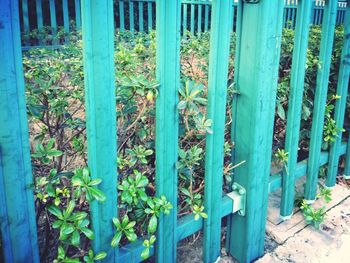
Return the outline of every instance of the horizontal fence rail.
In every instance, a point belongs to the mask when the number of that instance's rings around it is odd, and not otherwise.
[[[69,33],[74,32],[81,29],[81,0],[19,0],[20,8],[20,16],[23,47],[28,48],[31,46],[54,45],[52,46],[69,42]],[[122,32],[126,30],[141,32],[148,32],[156,28],[155,14],[156,10],[155,0],[114,0],[114,10],[115,26]],[[211,9],[212,1],[198,0],[181,0],[181,25],[182,33],[200,34],[209,30],[210,26]],[[286,28],[294,29],[296,24],[296,13],[298,4],[294,1],[285,0],[286,4],[284,8],[283,17],[283,26]],[[325,3],[320,1],[313,1],[310,24],[321,25],[323,20]],[[337,6],[336,25],[344,24],[344,19],[346,7],[346,2],[338,2]],[[235,0],[232,15],[232,29],[236,31],[237,3]]]
[[[155,256],[157,262],[176,262],[176,243],[204,229],[203,262],[215,262],[220,255],[222,217],[227,219],[226,247],[228,252],[241,262],[250,262],[263,255],[264,247],[266,218],[269,193],[282,189],[281,216],[285,219],[290,218],[294,206],[296,180],[306,176],[305,198],[311,202],[316,197],[319,168],[329,163],[326,186],[334,186],[340,159],[345,156],[344,177],[350,179],[350,141],[340,130],[329,151],[321,151],[322,136],[335,26],[341,10],[341,21],[345,26],[343,45],[338,76],[337,92],[340,97],[335,106],[335,118],[340,127],[344,126],[345,105],[348,92],[350,69],[350,6],[332,1],[312,3],[307,0],[299,0],[297,4],[281,0],[250,3],[241,1],[235,4],[230,0],[197,1],[156,1],[137,1],[85,0],[81,4],[79,0],[21,1],[1,0],[0,20],[0,96],[5,99],[0,100],[0,207],[1,247],[0,260],[7,262],[39,262],[30,158],[20,37],[21,31],[28,33],[34,29],[43,28],[49,22],[56,33],[61,26],[67,34],[71,29],[69,23],[73,11],[76,28],[82,27],[88,152],[88,161],[92,177],[104,179],[99,187],[106,193],[106,202],[94,203],[89,210],[95,235],[92,245],[95,252],[106,251],[108,257],[102,262],[140,262],[145,237],[118,248],[108,246],[113,235],[112,218],[117,216],[117,183],[116,122],[114,52],[114,26],[119,23],[119,29],[144,30],[156,29],[158,95],[156,105],[156,170],[155,175],[157,196],[165,195],[174,207],[169,215],[160,215],[157,233],[157,242],[150,249],[150,256]],[[176,209],[178,185],[177,176],[179,114],[177,108],[180,77],[180,49],[181,31],[191,31],[198,34],[211,28],[210,43],[207,116],[213,120],[213,134],[206,134],[205,189],[204,195],[207,218],[195,219],[193,214],[178,218]],[[271,175],[272,140],[282,33],[283,26],[295,29],[295,35],[291,74],[286,146],[289,156],[286,169]],[[322,36],[319,55],[322,65],[318,67],[311,134],[311,146],[308,158],[298,162],[298,150],[307,46],[310,23],[310,14],[313,20],[322,22]],[[222,187],[224,154],[223,150],[226,112],[227,80],[231,31],[234,26],[237,34],[234,79],[237,93],[232,102],[231,141],[235,143],[232,164],[245,162],[234,170],[232,192],[223,194]],[[52,39],[53,43],[60,44],[70,40],[64,34],[61,39]],[[119,22],[116,12],[125,17]],[[38,44],[44,44],[45,40],[39,37]],[[83,11],[80,17],[80,7]]]

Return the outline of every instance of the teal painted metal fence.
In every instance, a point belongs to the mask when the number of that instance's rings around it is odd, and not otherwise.
[[[73,30],[79,30],[81,27],[81,14],[80,10],[81,0],[19,0],[20,7],[21,31],[24,36],[23,46],[27,48],[31,46],[52,45],[62,44],[69,41],[68,34]],[[155,0],[114,0],[114,17],[115,26],[122,31],[128,30],[142,32],[155,29],[155,13],[156,9]],[[210,18],[212,11],[211,1],[203,0],[181,0],[182,10],[181,15],[182,33],[188,31],[193,34],[198,34],[210,30]],[[287,28],[295,28],[296,23],[297,3],[290,1],[285,6],[283,16],[283,25]],[[324,2],[313,2],[311,14],[311,23],[315,25],[321,25],[323,20],[324,12]],[[343,24],[346,7],[346,3],[342,2],[338,2],[337,7],[336,24]],[[233,20],[232,29],[236,31],[237,2],[233,2],[234,9],[230,18]],[[50,32],[51,36],[49,39],[43,39],[42,31]],[[59,29],[63,34],[57,35]],[[30,17],[37,19],[30,21]]]
[[[326,186],[334,187],[340,156],[346,156],[344,176],[350,178],[350,141],[345,142],[340,131],[329,152],[321,152],[320,144],[324,118],[325,97],[327,93],[334,28],[337,22],[337,2],[327,1],[322,14],[323,23],[320,56],[323,65],[318,68],[310,153],[309,159],[297,161],[301,100],[302,102],[309,24],[308,20],[314,9],[310,1],[300,0],[295,10],[288,15],[283,0],[261,0],[256,3],[241,1],[234,7],[232,0],[215,0],[210,7],[206,1],[200,10],[204,10],[203,31],[211,28],[208,91],[208,118],[213,119],[213,133],[206,136],[205,208],[209,218],[196,220],[192,214],[177,219],[177,172],[176,168],[178,143],[178,90],[180,78],[180,40],[181,28],[194,27],[194,1],[167,1],[158,0],[155,6],[145,1],[131,4],[127,7],[132,9],[143,5],[149,14],[146,21],[153,21],[156,17],[157,49],[157,78],[160,84],[156,108],[156,181],[157,195],[165,195],[174,207],[169,215],[162,215],[159,221],[156,246],[151,248],[150,254],[155,256],[157,262],[176,262],[176,252],[177,242],[199,231],[204,229],[203,262],[213,262],[220,256],[221,220],[226,217],[228,226],[226,241],[227,251],[241,262],[249,262],[263,255],[268,194],[282,187],[281,215],[286,219],[292,215],[295,181],[306,175],[307,180],[305,196],[311,201],[315,198],[317,176],[320,166],[329,163]],[[28,136],[23,75],[21,56],[19,6],[16,1],[0,0],[0,206],[2,253],[5,262],[39,262]],[[85,0],[81,2],[82,13],[81,20],[84,47],[84,67],[87,114],[88,156],[92,177],[100,177],[104,182],[99,186],[107,195],[106,202],[92,205],[90,212],[95,233],[93,247],[95,251],[107,251],[105,262],[141,262],[142,239],[118,249],[112,249],[109,245],[113,232],[111,218],[117,216],[116,131],[113,46],[115,7],[112,0]],[[288,170],[270,176],[272,140],[282,29],[286,16],[294,20],[295,40],[290,86],[291,91],[287,121],[286,149],[289,153]],[[235,88],[237,92],[233,102],[232,140],[235,144],[233,163],[246,162],[235,169],[233,181],[243,187],[239,191],[233,186],[237,199],[222,193],[223,145],[230,33],[233,25],[233,11],[236,15],[237,42],[235,56]],[[335,106],[335,119],[343,127],[346,98],[348,92],[350,68],[350,8],[348,4],[343,15],[345,29],[338,80],[337,93],[342,96]],[[58,30],[55,14],[55,1],[49,1],[52,27]],[[69,15],[67,11],[62,15],[65,30],[69,30],[68,22]],[[21,8],[23,14],[28,13],[27,1],[23,0]],[[22,20],[25,30],[30,31],[28,17]],[[62,0],[62,7],[69,9],[68,1]],[[76,24],[80,26],[80,13],[76,10],[75,15],[79,20]],[[38,18],[38,24],[44,24],[45,19]],[[130,20],[130,27],[135,23],[138,19]],[[127,23],[123,20],[119,25],[125,27]],[[80,1],[74,1],[75,6],[80,6]],[[124,1],[119,10],[126,8]],[[242,205],[239,209],[234,209],[235,205]]]

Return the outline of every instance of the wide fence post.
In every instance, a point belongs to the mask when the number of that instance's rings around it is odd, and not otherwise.
[[[224,140],[226,109],[226,98],[228,82],[228,68],[230,47],[230,43],[232,28],[233,4],[233,0],[213,0],[212,7],[210,42],[208,92],[207,118],[213,121],[212,126],[213,134],[207,133],[206,138],[205,182],[204,199],[204,206],[208,217],[204,222],[204,237],[203,258],[204,262],[213,262],[220,256],[221,246],[221,202],[222,196],[224,149]]]
[[[180,84],[180,26],[181,4],[181,0],[164,1],[166,0],[156,0],[156,11],[157,71],[157,79],[159,82],[159,92],[156,103],[156,188],[157,196],[164,195],[173,207],[169,215],[160,215],[157,234],[156,258],[157,262],[176,262],[176,251],[177,237],[176,233],[177,221],[177,176],[176,163],[178,159],[178,129],[179,127],[177,106],[178,102],[178,92]]]
[[[286,219],[290,218],[293,212],[295,195],[295,189],[296,167],[298,159],[299,135],[300,130],[301,112],[303,97],[305,74],[305,68],[308,42],[310,19],[312,4],[312,2],[308,0],[300,0],[297,7],[297,15],[294,42],[292,66],[291,72],[290,89],[288,108],[287,126],[286,133],[285,150],[288,154],[288,160],[283,171],[282,189],[281,216]]]
[[[319,65],[317,75],[316,88],[313,111],[310,145],[309,159],[307,173],[307,177],[305,189],[305,199],[309,202],[313,202],[316,197],[318,179],[319,167],[320,166],[319,162],[323,137],[323,131],[325,110],[327,98],[328,85],[330,73],[334,36],[337,11],[337,1],[327,1],[324,8],[324,13],[322,27],[321,48],[320,46]]]
[[[344,124],[345,111],[349,85],[350,63],[350,6],[348,6],[346,11],[345,20],[344,26],[345,26],[343,45],[342,52],[340,60],[340,64],[336,94],[341,97],[336,102],[334,115],[334,119],[335,123],[338,128],[343,128]],[[327,187],[334,187],[336,180],[336,176],[338,172],[339,156],[339,149],[341,145],[342,137],[342,131],[338,131],[338,133],[335,138],[335,141],[331,144],[330,151],[327,177],[326,184]]]
[[[85,86],[86,114],[87,137],[88,143],[88,163],[91,173],[92,178],[100,178],[102,181],[100,188],[105,194],[107,198],[102,204],[94,200],[91,204],[91,211],[92,227],[95,234],[93,245],[95,252],[99,252],[103,251],[107,252],[107,256],[104,262],[117,262],[118,258],[117,249],[111,247],[110,244],[115,231],[112,223],[112,218],[117,216],[117,160],[116,155],[117,151],[116,146],[116,105],[115,82],[114,53],[114,45],[113,0],[102,1],[98,0],[84,0],[82,3],[82,24]]]
[[[268,189],[272,144],[272,136],[277,84],[277,79],[279,60],[284,1],[271,1],[261,0],[256,3],[242,2],[242,11],[239,31],[239,55],[240,59],[237,66],[236,88],[238,93],[234,106],[235,124],[233,128],[235,148],[234,155],[235,163],[246,162],[235,169],[234,174],[234,181],[246,188],[247,199],[245,216],[234,214],[229,221],[229,231],[227,235],[227,246],[229,253],[241,262],[250,262],[264,254],[265,228],[268,198]]]
[[[39,262],[37,235],[33,189],[33,180],[31,167],[29,137],[25,98],[25,91],[22,60],[18,5],[18,1],[6,0],[0,0],[0,7],[0,122],[0,227],[2,248],[3,252],[4,262]]]

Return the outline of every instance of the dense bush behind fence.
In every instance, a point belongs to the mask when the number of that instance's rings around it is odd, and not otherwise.
[[[298,144],[309,28],[312,9],[312,1],[299,1],[295,19],[295,34],[287,122],[286,150],[288,157],[285,168],[282,172],[270,176],[272,140],[283,18],[283,1],[261,0],[257,3],[239,2],[236,9],[238,19],[236,25],[237,41],[235,57],[235,85],[236,93],[232,108],[233,120],[231,138],[235,145],[233,156],[234,163],[246,162],[234,170],[234,183],[231,193],[222,195],[224,134],[229,50],[232,25],[233,3],[228,0],[213,1],[210,22],[210,44],[207,117],[213,120],[212,133],[206,133],[205,190],[204,207],[209,218],[196,220],[192,214],[177,219],[177,176],[176,163],[178,159],[178,97],[180,57],[181,0],[168,1],[157,1],[157,38],[157,79],[159,83],[156,110],[156,180],[157,196],[164,195],[173,205],[170,215],[160,215],[157,233],[157,243],[151,247],[150,255],[155,254],[157,262],[176,262],[176,252],[177,242],[200,230],[204,229],[203,248],[204,262],[215,262],[220,255],[222,218],[226,217],[228,223],[226,243],[227,251],[241,262],[249,262],[263,255],[268,194],[282,187],[281,217],[288,218],[293,214],[296,179],[306,175],[305,198],[309,201],[315,200],[320,166],[329,163],[325,185],[332,188],[335,184],[340,156],[346,155],[344,175],[350,176],[350,149],[339,131],[328,152],[321,152],[324,119],[338,5],[337,1],[328,1],[323,9],[322,22],[322,35],[319,58],[322,63],[318,69],[312,124],[309,158],[298,163]],[[39,262],[32,183],[21,51],[18,5],[10,0],[3,0],[0,12],[0,94],[2,99],[0,103],[0,210],[3,255],[6,262]],[[117,217],[116,154],[116,113],[115,109],[113,1],[86,0],[82,2],[83,10],[84,73],[85,77],[88,150],[89,165],[92,177],[103,179],[99,188],[108,196],[103,203],[94,202],[90,211],[95,238],[93,242],[94,251],[107,251],[105,262],[141,262],[142,239],[117,249],[109,246],[113,233],[112,218]],[[344,19],[345,29],[338,79],[337,93],[340,97],[335,104],[335,120],[342,128],[349,82],[350,60],[350,9],[348,5]]]
[[[26,49],[31,46],[46,45],[55,45],[64,43],[69,40],[66,34],[81,28],[81,0],[19,0],[20,8],[21,31],[23,36],[23,45]],[[155,0],[114,0],[114,7],[115,27],[122,31],[126,30],[144,32],[155,29]],[[188,31],[195,35],[210,30],[211,5],[211,1],[199,0],[181,0],[181,27],[182,33]],[[286,4],[283,13],[283,26],[287,28],[294,28],[296,21],[296,14],[297,2],[285,0]],[[310,23],[317,25],[321,25],[323,20],[324,12],[324,1],[313,1],[313,8],[310,18]],[[337,25],[344,23],[344,16],[346,8],[346,2],[339,1],[338,5],[336,21]],[[237,2],[235,2],[232,18],[232,28],[234,31],[236,27],[237,9]],[[47,38],[47,34],[50,34],[51,38]]]

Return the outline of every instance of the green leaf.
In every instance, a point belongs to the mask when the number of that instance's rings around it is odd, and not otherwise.
[[[85,236],[91,240],[95,239],[94,238],[94,234],[92,230],[88,228],[84,227],[80,229],[82,231]]]
[[[144,260],[148,258],[150,254],[150,249],[151,248],[147,247],[142,251],[141,256],[141,258]]]
[[[53,157],[58,157],[62,155],[63,153],[62,151],[54,149],[53,149],[47,152],[47,154],[48,156]]]
[[[191,195],[188,189],[184,188],[181,188],[181,192],[185,194],[187,196],[191,196]]]
[[[83,170],[83,179],[85,183],[89,183],[90,182],[90,178],[89,173],[90,175],[89,169],[86,167],[84,167]]]
[[[148,182],[148,181],[147,177],[143,176],[142,176],[140,180],[138,181],[137,186],[139,188],[147,186]]]
[[[55,141],[52,137],[47,144],[47,148],[46,146],[47,149],[52,149],[54,145]]]
[[[151,234],[152,234],[156,231],[157,227],[157,217],[154,215],[153,215],[150,220],[148,226],[148,233]]]
[[[66,218],[70,216],[73,211],[75,207],[75,203],[74,200],[71,200],[68,204],[68,206],[64,213],[64,217]]]
[[[95,261],[96,259],[96,261],[104,259],[107,255],[107,253],[105,252],[101,252],[97,254],[94,258]]]
[[[113,238],[111,242],[111,246],[114,247],[118,246],[122,236],[122,232],[120,231],[118,231]]]
[[[137,191],[139,195],[139,196],[142,201],[147,201],[148,197],[144,190],[139,190]]]
[[[154,235],[153,234],[150,238],[149,243],[150,241],[150,245],[153,245],[156,240],[156,236]]]
[[[114,218],[112,219],[113,223],[118,230],[119,228],[120,230],[121,226],[120,222],[118,218]]]
[[[58,228],[62,225],[63,221],[59,220],[57,220],[53,222],[52,226],[54,229]]]
[[[62,212],[58,207],[51,205],[49,205],[48,208],[47,208],[50,213],[54,215],[58,218],[63,220],[63,216]]]
[[[134,227],[136,223],[136,221],[132,221],[130,222],[129,222],[125,228],[126,230]]]
[[[84,186],[84,183],[81,177],[76,175],[72,177],[71,181],[73,186]]]
[[[72,235],[71,240],[72,245],[78,247],[79,247],[80,243],[80,235],[78,231],[79,230],[75,230]]]
[[[67,223],[63,224],[62,224],[60,233],[62,234],[60,235],[68,235],[72,233],[75,229],[74,228],[71,224],[65,224]]]
[[[60,259],[63,259],[65,256],[65,252],[62,246],[59,246],[58,249],[58,253],[57,257]]]
[[[177,110],[182,110],[186,108],[187,104],[187,102],[183,100],[179,102],[177,108],[179,109]]]
[[[277,113],[282,120],[285,120],[285,111],[283,107],[280,102],[277,102]]]
[[[79,212],[75,213],[69,217],[69,220],[74,221],[79,221],[85,219],[87,217],[87,213],[85,212]]]
[[[89,186],[94,186],[100,184],[102,181],[103,180],[98,178],[93,180],[89,183]]]
[[[137,239],[137,235],[132,231],[128,232],[126,232],[125,235],[127,239],[131,242],[135,242]]]
[[[106,198],[105,194],[100,190],[96,188],[91,187],[90,189],[89,187],[89,190],[91,194],[97,201],[104,202]]]

